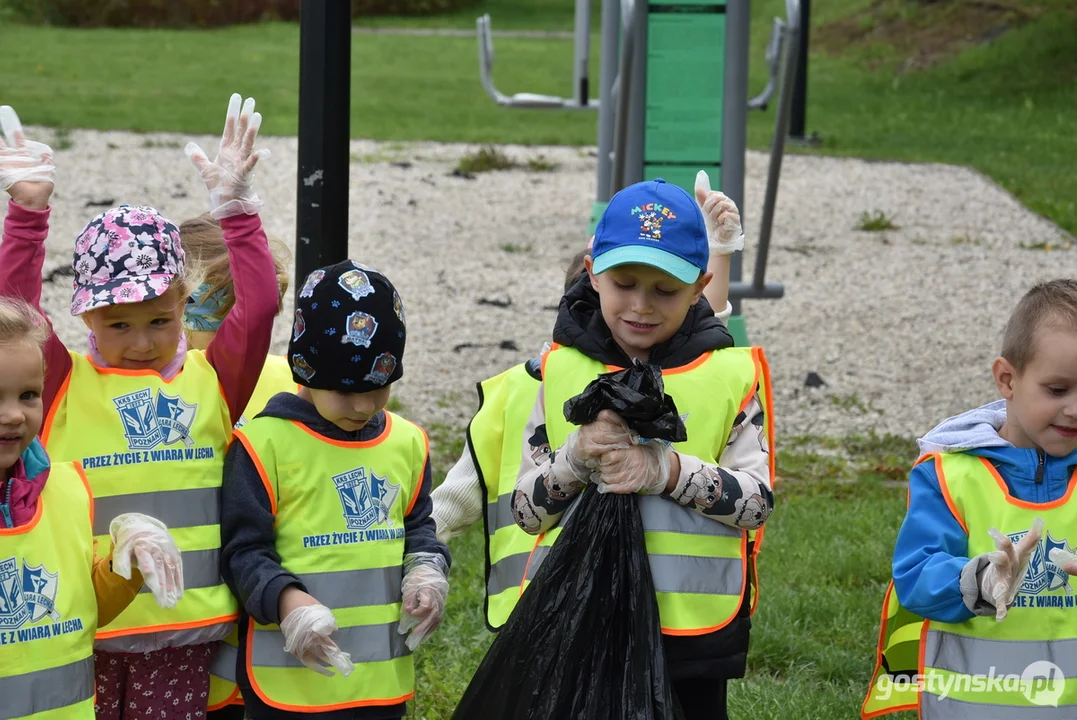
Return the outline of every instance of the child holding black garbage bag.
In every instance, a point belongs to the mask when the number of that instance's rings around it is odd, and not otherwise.
[[[719,233],[687,192],[660,179],[630,186],[614,196],[598,225],[591,254],[586,260],[588,275],[566,292],[554,330],[554,345],[542,360],[542,387],[524,432],[525,439],[544,429],[551,451],[544,462],[521,471],[512,502],[516,522],[526,531],[540,536],[529,562],[527,580],[560,533],[560,518],[590,483],[598,493],[638,493],[649,566],[654,580],[668,674],[686,718],[726,718],[726,680],[743,676],[756,586],[755,563],[764,524],[773,507],[773,428],[768,367],[761,348],[734,348],[732,339],[706,303],[698,302],[708,281],[708,237]],[[673,398],[687,429],[687,441],[672,444],[638,437],[615,412],[604,410],[594,422],[575,428],[565,419],[561,408],[598,376],[638,361],[660,366],[666,393]]]

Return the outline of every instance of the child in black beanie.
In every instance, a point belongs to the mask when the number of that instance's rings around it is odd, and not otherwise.
[[[311,272],[300,291],[287,356],[299,394],[281,393],[271,399],[265,410],[237,433],[226,460],[222,508],[222,575],[243,606],[236,676],[251,718],[281,718],[312,714],[332,720],[385,720],[403,717],[407,700],[414,696],[414,669],[410,653],[437,627],[445,606],[450,555],[446,546],[437,540],[430,512],[431,471],[425,431],[385,409],[393,383],[402,376],[406,328],[402,299],[386,276],[352,260]]]

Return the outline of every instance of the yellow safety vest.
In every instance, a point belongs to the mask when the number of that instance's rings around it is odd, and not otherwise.
[[[92,532],[93,503],[87,480],[76,463],[55,463],[38,501],[35,516],[26,526],[0,530],[0,699],[0,717],[41,720],[93,720],[95,690],[93,640],[97,622],[97,607],[92,578],[93,556]]]
[[[1077,484],[1076,472],[1065,497],[1049,503],[1038,504],[1014,499],[990,460],[966,453],[941,453],[926,456],[919,461],[933,461],[943,495],[952,513],[967,533],[969,558],[996,550],[987,530],[993,526],[1016,542],[1039,516],[1045,520],[1046,532],[1031,560],[1015,604],[1001,624],[992,617],[977,616],[956,625],[923,619],[900,607],[891,582],[884,607],[876,670],[860,716],[868,719],[900,710],[919,710],[921,720],[981,720],[985,718],[1077,718],[1077,616],[1069,576],[1047,559],[1052,547],[1073,547],[1067,533],[1077,526],[1077,505],[1069,500]]]
[[[294,382],[289,364],[286,358],[282,356],[269,355],[266,359],[257,384],[248,403],[235,427],[240,428],[264,410],[271,398],[281,392],[296,393],[299,386]]]
[[[212,711],[220,709],[228,705],[243,704],[240,691],[235,681],[235,671],[238,648],[238,628],[233,626],[232,633],[224,640],[219,642],[210,670],[210,680],[208,709]],[[298,387],[292,377],[291,370],[286,357],[270,355],[266,359],[257,384],[245,409],[235,427],[237,429],[242,427],[264,410],[270,399],[281,392],[298,392]]]
[[[639,496],[639,502],[650,566],[656,589],[663,634],[691,636],[716,632],[733,621],[750,589],[749,576],[754,577],[755,550],[749,551],[752,534],[707,518],[667,499],[656,496]],[[662,371],[666,393],[673,397],[686,425],[689,440],[672,445],[678,451],[714,464],[720,460],[736,418],[759,388],[764,409],[773,480],[773,422],[768,368],[762,348],[730,348],[706,353],[688,365]],[[547,431],[552,449],[560,447],[574,427],[563,417],[564,402],[581,392],[598,375],[612,369],[572,348],[554,346],[544,359],[543,370]],[[524,583],[531,581],[541,561],[560,533],[560,526],[538,537]],[[749,597],[750,606],[754,608],[754,598]]]
[[[521,463],[520,455],[526,423],[537,399],[540,383],[528,374],[525,364],[521,364],[479,384],[480,408],[467,428],[468,444],[472,451],[478,476],[485,493],[486,574],[485,618],[489,629],[496,630],[505,623],[517,603],[522,592],[522,583],[536,539],[522,530],[515,521],[512,510],[512,498]],[[536,452],[548,452],[548,447]]]
[[[93,533],[100,539],[99,547],[109,548],[109,524],[115,516],[133,511],[146,514],[165,522],[182,553],[185,593],[175,610],[160,609],[146,587],[126,610],[97,633],[97,640],[109,640],[110,651],[120,638],[152,632],[173,631],[224,625],[236,620],[238,607],[219,573],[220,537],[220,491],[224,457],[232,430],[228,408],[220,392],[217,374],[200,351],[188,351],[183,370],[169,381],[153,370],[99,369],[85,357],[71,353],[73,368],[65,381],[45,423],[41,439],[55,461],[80,461],[93,488],[97,509]]]
[[[361,442],[334,441],[317,435],[300,423],[262,416],[235,433],[259,468],[276,520],[276,547],[283,568],[299,577],[313,597],[332,610],[340,628],[331,637],[357,666],[349,677],[326,677],[312,672],[283,648],[284,641],[278,627],[262,625],[250,620],[243,657],[252,689],[265,704],[278,709],[309,713],[365,706],[393,705],[408,701],[414,694],[414,665],[404,637],[398,633],[404,548],[404,521],[418,495],[428,453],[428,441],[421,427],[386,411],[386,426],[379,438]]]
[[[236,667],[238,652],[238,626],[233,625],[232,631],[226,639],[217,643],[217,648],[210,666],[210,679],[207,709],[212,712],[230,705],[240,705],[244,704],[240,691],[236,682]]]

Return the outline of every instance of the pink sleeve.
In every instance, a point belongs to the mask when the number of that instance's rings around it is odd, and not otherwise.
[[[42,272],[46,252],[44,242],[48,234],[48,224],[51,208],[40,211],[28,209],[12,201],[8,202],[8,212],[4,221],[3,236],[0,245],[0,296],[21,298],[39,310],[42,291]],[[51,321],[46,315],[50,332],[45,351],[46,373],[43,402],[46,415],[72,366],[68,351],[53,330]]]
[[[275,266],[259,216],[246,214],[222,219],[221,225],[228,250],[236,303],[222,322],[219,330],[207,349],[207,360],[216,370],[233,423],[239,419],[253,393],[270,346],[273,322],[278,310],[279,297]]]

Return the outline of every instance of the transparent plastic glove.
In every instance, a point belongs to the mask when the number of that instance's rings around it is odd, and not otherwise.
[[[745,244],[745,238],[741,225],[739,212],[734,202],[722,193],[711,190],[708,173],[699,170],[696,177],[695,188],[695,198],[703,213],[708,234],[709,246],[711,254],[727,255],[743,249]]]
[[[581,480],[585,481],[591,476],[591,472],[598,467],[598,459],[605,453],[614,449],[630,447],[637,437],[617,414],[609,410],[602,410],[594,421],[582,426],[568,435],[564,444],[559,451],[559,457],[564,456],[568,461],[573,474]]]
[[[401,588],[403,596],[398,631],[400,635],[407,635],[406,644],[414,652],[425,639],[437,629],[443,617],[449,590],[448,576],[448,566],[443,556],[437,553],[412,553],[404,557],[405,573]]]
[[[270,153],[267,149],[253,150],[262,118],[261,113],[254,112],[255,100],[249,97],[240,107],[242,97],[238,94],[233,94],[229,102],[224,129],[216,158],[211,162],[200,146],[190,141],[185,148],[185,153],[199,171],[210,193],[211,215],[217,220],[241,214],[258,214],[264,203],[251,188],[255,167],[260,159],[269,157]]]
[[[1024,577],[1031,557],[1043,534],[1044,524],[1042,518],[1035,518],[1030,530],[1016,543],[992,527],[989,532],[998,550],[985,554],[990,564],[984,571],[981,581],[981,592],[984,598],[992,602],[996,609],[996,619],[999,623],[1004,620],[1008,612],[1008,608],[1015,600]]]
[[[50,184],[54,183],[55,167],[53,163],[53,152],[50,147],[42,143],[26,140],[20,120],[12,107],[5,105],[0,107],[0,175],[0,189],[7,191],[16,183],[23,182],[46,183]]]
[[[637,493],[653,495],[661,494],[667,486],[670,474],[670,447],[658,440],[650,440],[627,448],[610,450],[601,456],[598,468],[592,475],[592,481],[597,483],[599,493],[611,493],[622,494]]]
[[[1060,568],[1069,575],[1077,575],[1077,555],[1074,554],[1061,548],[1053,548],[1049,554],[1049,560]]]
[[[300,606],[291,611],[280,623],[279,627],[285,639],[284,650],[294,655],[308,668],[324,676],[333,677],[333,672],[328,668],[333,667],[343,676],[347,677],[355,669],[349,653],[343,651],[328,637],[339,628],[331,611],[323,604]]]
[[[110,524],[110,534],[114,546],[112,566],[114,572],[127,579],[131,578],[132,561],[140,572],[147,587],[151,590],[158,605],[164,608],[174,608],[184,594],[182,555],[165,525],[155,518],[137,512],[118,515]]]

